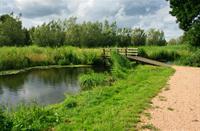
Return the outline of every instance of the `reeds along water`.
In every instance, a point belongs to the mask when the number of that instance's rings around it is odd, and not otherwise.
[[[27,67],[38,66],[59,65],[80,65],[82,64],[91,65],[101,61],[101,50],[95,49],[85,49],[87,48],[82,49],[73,47],[68,47],[52,48],[48,47],[42,48],[44,47],[31,46],[27,46],[29,47],[4,47],[0,48],[0,71],[6,70],[17,69],[21,69]]]

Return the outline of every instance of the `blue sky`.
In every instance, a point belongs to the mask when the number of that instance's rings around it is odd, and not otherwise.
[[[175,38],[183,34],[183,31],[179,29],[178,24],[176,24],[176,19],[169,14],[170,9],[168,3],[164,0],[0,0],[0,14],[8,13],[13,12],[18,13],[22,13],[23,26],[29,27],[42,24],[43,22],[47,22],[53,19],[61,19],[68,18],[71,16],[76,16],[80,22],[85,21],[95,21],[97,20],[102,21],[106,19],[112,21],[116,21],[120,27],[140,27],[146,29],[153,28],[157,28],[165,31],[166,39]]]

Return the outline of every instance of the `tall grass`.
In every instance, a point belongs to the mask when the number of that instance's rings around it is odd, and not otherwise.
[[[97,63],[102,62],[101,57],[102,53],[100,49],[84,49],[72,47],[64,47],[56,48],[44,47],[46,48],[34,46],[30,46],[28,47],[4,47],[0,48],[0,71],[5,70],[15,69],[19,69],[27,67],[37,66],[58,65],[71,65],[84,64],[91,65]]]
[[[5,131],[10,131],[11,130],[13,125],[12,121],[8,118],[2,108],[0,108],[0,130]]]
[[[189,46],[185,45],[171,45],[169,46],[165,46],[161,47],[155,46],[147,46],[139,47],[139,55],[142,56],[152,59],[165,62],[171,62],[175,64],[185,65],[186,58],[192,54],[192,53],[189,48]]]
[[[83,90],[84,89],[90,89],[97,86],[101,86],[110,85],[117,79],[121,79],[126,77],[128,71],[132,66],[133,65],[128,59],[114,51],[111,54],[111,63],[107,64],[111,66],[111,74],[107,73],[93,73],[85,74],[80,77],[79,82]]]
[[[85,90],[90,89],[96,87],[100,85],[109,85],[109,75],[104,73],[88,73],[90,74],[85,74],[80,76],[79,82],[82,89]]]
[[[200,67],[200,49],[198,49],[191,54],[193,55],[188,56],[185,58],[183,60],[183,57],[180,61],[186,65]]]

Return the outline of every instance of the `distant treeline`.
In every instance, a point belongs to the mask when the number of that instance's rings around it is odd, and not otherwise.
[[[147,31],[139,28],[132,29],[130,28],[119,28],[116,23],[117,22],[110,23],[106,20],[103,22],[89,22],[77,23],[77,18],[73,17],[62,21],[61,20],[53,21],[48,22],[50,23],[45,23],[39,26],[28,29],[22,27],[22,23],[19,16],[18,18],[12,14],[8,14],[0,16],[0,46],[22,46],[31,45],[35,44],[39,46],[47,46],[56,47],[66,45],[81,47],[98,47],[119,46],[124,47],[129,46],[156,45],[163,46],[167,44],[164,33],[163,31],[155,29],[151,29]],[[179,40],[174,39],[170,41],[170,44],[177,44]]]

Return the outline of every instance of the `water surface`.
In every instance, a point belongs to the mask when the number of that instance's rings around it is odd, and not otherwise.
[[[36,69],[15,75],[3,76],[0,77],[0,104],[7,104],[8,106],[12,106],[16,105],[21,102],[26,103],[30,103],[34,101],[38,103],[39,104],[44,105],[58,103],[64,100],[65,98],[65,94],[75,94],[79,92],[80,92],[80,87],[78,81],[80,74],[87,73],[90,71],[94,70],[96,72],[101,71],[101,69],[85,68],[61,68],[57,69]]]

